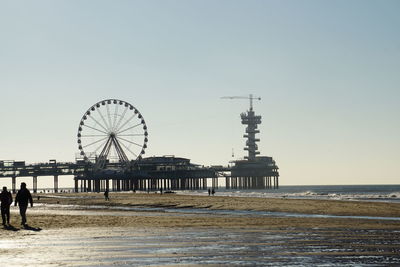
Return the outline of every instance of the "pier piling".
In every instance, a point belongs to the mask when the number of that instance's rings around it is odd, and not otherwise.
[[[54,175],[54,192],[57,193],[58,193],[58,175]]]
[[[16,191],[16,176],[12,176],[12,191],[15,195]]]
[[[37,176],[33,176],[33,192],[36,193],[37,193]]]

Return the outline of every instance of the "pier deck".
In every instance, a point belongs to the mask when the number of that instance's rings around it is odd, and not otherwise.
[[[54,176],[54,192],[58,192],[58,180],[64,176],[74,176],[75,184],[75,192],[84,192],[93,191],[98,192],[107,190],[116,191],[143,190],[195,190],[211,188],[218,188],[223,180],[226,187],[231,189],[270,188],[277,188],[279,175],[277,167],[274,162],[259,162],[252,165],[238,163],[233,166],[202,166],[190,163],[189,159],[167,156],[169,157],[154,157],[146,158],[127,169],[117,163],[108,165],[106,169],[96,170],[95,164],[83,161],[71,162],[57,162],[53,160],[46,163],[26,164],[22,161],[0,161],[0,178],[12,178],[12,191],[16,193],[16,177],[33,177],[33,192],[37,192],[37,178],[43,176]]]

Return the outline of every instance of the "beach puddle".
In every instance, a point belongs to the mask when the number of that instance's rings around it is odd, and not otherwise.
[[[312,266],[321,265],[325,266],[386,265],[400,265],[400,233],[382,230],[376,231],[359,231],[340,229],[331,232],[317,229],[301,232],[293,230],[280,230],[262,231],[257,229],[233,230],[209,229],[160,229],[156,228],[138,229],[131,227],[124,228],[114,227],[112,228],[79,228],[43,230],[34,234],[22,235],[17,238],[0,240],[0,262],[6,262],[8,266],[163,266],[178,265],[182,266],[199,265],[231,266],[235,265],[246,266]],[[369,234],[370,238],[362,237]]]

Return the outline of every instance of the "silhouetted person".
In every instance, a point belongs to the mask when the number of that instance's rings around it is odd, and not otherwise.
[[[211,192],[210,188],[209,190],[208,188],[208,194],[210,197]]]
[[[6,185],[5,187],[4,185],[3,190],[0,194],[1,208],[2,223],[5,227],[6,225],[10,225],[10,206],[13,200],[12,198],[12,194],[8,191]]]
[[[109,200],[109,191],[107,188],[104,193],[104,196],[106,201]]]
[[[215,191],[213,188],[211,192],[214,197]]]
[[[26,187],[26,185],[23,181],[21,184],[21,187],[16,196],[15,201],[15,206],[19,205],[20,213],[22,221],[21,222],[21,226],[22,224],[25,228],[26,226],[26,211],[28,206],[28,202],[30,202],[31,207],[33,207],[33,200],[29,190]]]

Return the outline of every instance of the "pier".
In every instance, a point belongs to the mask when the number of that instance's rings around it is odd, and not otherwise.
[[[242,124],[246,125],[245,138],[247,139],[245,149],[249,153],[244,159],[232,161],[230,165],[206,166],[191,163],[190,159],[172,156],[162,156],[144,157],[148,139],[148,133],[147,126],[142,114],[132,105],[125,101],[114,99],[106,99],[92,105],[83,115],[79,123],[77,137],[79,153],[74,162],[58,162],[53,159],[46,163],[28,164],[24,161],[0,160],[0,178],[7,178],[12,180],[12,191],[16,193],[16,178],[21,177],[32,177],[33,193],[37,192],[38,179],[42,176],[53,176],[53,185],[55,194],[59,191],[59,179],[65,179],[65,176],[74,176],[74,192],[128,191],[143,190],[141,191],[203,190],[224,186],[228,189],[264,189],[279,188],[279,175],[278,168],[272,157],[260,156],[257,144],[260,140],[255,136],[260,132],[257,128],[261,121],[261,116],[255,114],[253,107],[253,99],[261,100],[250,95],[249,97],[227,97],[231,99],[239,98],[250,99],[250,109],[246,112],[241,114]]]
[[[31,177],[33,184],[32,192],[37,193],[37,181],[42,176],[54,176],[53,188],[55,193],[59,192],[58,183],[59,179],[64,179],[72,175],[75,182],[74,192],[101,192],[107,189],[111,191],[129,191],[138,190],[142,191],[195,190],[205,190],[209,188],[219,188],[222,184],[228,189],[261,189],[278,188],[277,178],[279,174],[274,164],[264,162],[260,163],[256,167],[252,166],[201,166],[191,163],[189,159],[172,156],[157,157],[144,158],[136,166],[129,170],[123,169],[120,164],[110,164],[107,169],[96,171],[95,165],[88,162],[79,161],[75,162],[60,162],[52,161],[47,163],[29,164],[18,161],[0,161],[0,179],[12,179],[12,191],[16,193],[16,178],[25,177]]]

